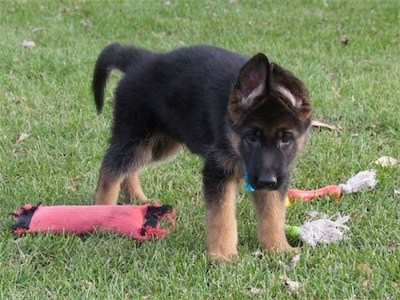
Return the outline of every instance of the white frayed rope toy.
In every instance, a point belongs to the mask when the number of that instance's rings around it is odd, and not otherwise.
[[[294,244],[301,241],[314,247],[320,243],[326,243],[337,242],[343,240],[345,234],[350,228],[344,224],[351,218],[348,216],[342,216],[338,213],[330,217],[325,214],[316,212],[309,213],[311,219],[302,226],[295,226],[285,225],[285,231],[289,243]],[[341,198],[343,194],[355,193],[362,190],[371,189],[377,184],[376,175],[376,170],[368,170],[360,172],[343,184],[327,186],[323,188],[315,190],[297,190],[293,189],[289,190],[287,199],[286,200],[286,206],[290,206],[291,202],[295,199],[300,199],[303,201],[310,201],[315,198],[327,195],[335,197],[337,200]]]
[[[338,213],[331,217],[325,214],[317,212],[310,212],[309,214],[311,218],[302,226],[295,226],[285,225],[285,230],[289,243],[293,244],[299,241],[299,240],[313,247],[320,243],[326,243],[337,242],[343,240],[345,234],[350,228],[344,224],[351,218],[348,216],[342,216]]]

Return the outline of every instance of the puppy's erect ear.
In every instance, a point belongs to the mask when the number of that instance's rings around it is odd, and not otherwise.
[[[308,92],[303,83],[289,71],[285,69],[274,63],[270,63],[270,72],[272,79],[270,84],[271,90],[273,90],[280,95],[280,98],[296,112],[296,116],[302,121],[309,120],[311,117],[311,107]]]
[[[240,120],[242,114],[258,102],[262,100],[269,88],[270,68],[268,59],[264,54],[260,53],[253,57],[242,67],[240,71],[232,92],[229,104],[229,111],[232,121],[236,123]]]

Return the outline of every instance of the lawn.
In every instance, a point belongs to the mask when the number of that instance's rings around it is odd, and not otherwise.
[[[391,156],[400,160],[400,33],[400,2],[396,0],[335,1],[331,0],[259,1],[148,1],[144,0],[122,1],[51,1],[5,0],[0,3],[0,193],[0,299],[289,299],[400,299],[400,194],[400,164],[389,167],[376,166],[373,162],[381,156]],[[136,44],[157,51],[166,51],[183,46],[202,43],[215,45],[249,55],[263,52],[272,60],[288,68],[304,81],[310,92],[315,119],[337,126],[342,130],[313,129],[306,148],[293,169],[291,187],[306,189],[341,183],[361,170],[377,169],[378,184],[373,190],[344,196],[339,202],[325,197],[311,203],[294,203],[287,211],[287,224],[302,225],[311,211],[350,216],[347,239],[338,243],[301,248],[299,262],[294,266],[290,265],[291,255],[265,253],[259,257],[253,255],[259,248],[255,233],[256,220],[249,194],[242,188],[238,196],[239,258],[236,262],[217,266],[207,262],[205,254],[204,213],[201,180],[202,160],[185,151],[167,163],[150,167],[141,175],[145,193],[155,202],[172,205],[177,213],[177,226],[165,239],[140,242],[110,234],[93,234],[82,237],[70,235],[40,235],[14,236],[9,230],[13,220],[7,215],[23,204],[42,202],[47,205],[91,204],[101,160],[107,146],[112,110],[113,89],[121,75],[113,73],[107,91],[107,99],[103,115],[97,116],[90,87],[93,68],[97,56],[106,45],[114,41]],[[297,291],[291,291],[281,280],[282,275],[300,284]],[[23,40],[34,41],[36,47],[22,47]]]

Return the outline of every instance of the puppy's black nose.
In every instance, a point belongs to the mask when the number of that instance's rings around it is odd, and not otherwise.
[[[260,189],[276,189],[278,185],[278,180],[276,176],[272,175],[262,175],[258,180],[257,184]]]

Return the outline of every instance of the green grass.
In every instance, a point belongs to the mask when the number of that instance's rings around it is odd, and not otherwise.
[[[332,214],[350,215],[348,239],[337,244],[301,248],[301,262],[295,267],[288,267],[290,256],[266,254],[259,259],[251,256],[258,248],[255,232],[255,216],[249,196],[242,189],[238,197],[239,247],[240,258],[237,262],[220,266],[209,265],[205,259],[203,206],[201,182],[201,160],[185,151],[167,164],[153,166],[142,174],[144,190],[154,201],[173,205],[177,212],[177,227],[164,240],[140,242],[112,235],[89,235],[84,238],[72,236],[32,235],[16,237],[10,233],[11,218],[6,215],[24,203],[65,204],[90,204],[94,192],[100,163],[107,144],[111,119],[112,88],[116,85],[119,75],[113,75],[107,93],[107,102],[104,116],[97,116],[90,89],[91,76],[95,60],[104,46],[114,41],[137,44],[158,51],[167,51],[180,46],[201,43],[216,45],[249,55],[263,51],[273,60],[290,69],[303,80],[309,89],[316,119],[342,126],[342,133],[313,129],[307,148],[293,170],[292,186],[308,189],[342,182],[359,171],[375,167],[373,161],[384,154],[400,159],[400,105],[399,4],[398,0],[330,1],[208,1],[4,1],[0,3],[0,183],[0,299],[281,299],[293,298],[316,299],[398,299],[400,295],[400,275],[399,198],[393,191],[400,188],[400,166],[378,169],[379,183],[373,191],[345,196],[338,202],[323,198],[311,204],[296,203],[288,209],[287,224],[300,225],[307,219],[306,212],[314,210]],[[280,281],[280,274],[300,283],[299,293],[293,294]],[[31,50],[20,47],[23,40],[34,40],[37,46]],[[368,265],[372,274],[359,270],[360,263]],[[15,143],[23,132],[29,135],[24,141]],[[347,46],[340,44],[345,35],[350,40]]]

